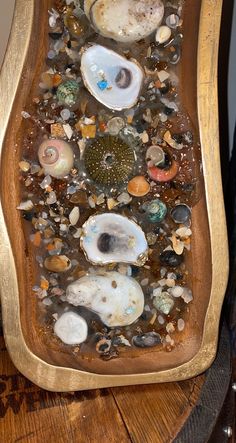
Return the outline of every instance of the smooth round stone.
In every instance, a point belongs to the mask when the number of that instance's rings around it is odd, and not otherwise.
[[[140,335],[134,336],[132,340],[134,346],[142,348],[147,348],[156,346],[160,344],[161,343],[161,339],[160,335],[154,332],[150,332]]]
[[[185,204],[178,204],[180,205],[176,205],[171,211],[171,216],[175,223],[185,223],[189,221],[191,217],[191,209]]]
[[[78,97],[79,87],[78,83],[75,80],[71,79],[60,84],[57,90],[57,98],[59,102],[59,103],[64,104],[68,106],[73,106],[76,102]]]
[[[163,251],[160,255],[160,260],[163,265],[166,265],[172,267],[176,267],[181,265],[183,261],[183,256],[181,255],[177,255],[174,251],[166,250],[168,251]]]
[[[142,205],[142,209],[146,212],[148,220],[152,223],[156,223],[161,222],[163,221],[165,217],[167,212],[167,208],[165,204],[160,200],[159,199],[155,199]]]

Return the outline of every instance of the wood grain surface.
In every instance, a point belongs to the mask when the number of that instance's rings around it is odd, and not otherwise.
[[[155,385],[136,386],[71,393],[52,393],[39,388],[29,381],[17,371],[10,359],[2,335],[0,341],[0,443],[43,443],[47,442],[52,443],[161,443],[171,442],[184,424],[195,405],[198,399],[205,380],[205,375],[200,376],[188,381]]]

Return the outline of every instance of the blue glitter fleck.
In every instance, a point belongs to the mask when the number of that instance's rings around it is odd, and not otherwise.
[[[102,89],[102,91],[106,89],[108,85],[108,82],[106,80],[102,80],[98,82],[97,81],[97,86],[98,86],[101,91]]]
[[[127,309],[126,307],[125,313],[128,315],[132,314],[133,312],[134,314],[135,308],[131,306],[130,305]]]

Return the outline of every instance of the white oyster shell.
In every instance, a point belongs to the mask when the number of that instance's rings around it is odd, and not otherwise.
[[[74,282],[67,287],[66,296],[68,302],[75,306],[82,306],[87,308],[98,315],[103,323],[109,327],[126,326],[131,324],[142,314],[144,306],[144,297],[143,292],[139,284],[133,278],[125,276],[115,271],[107,272],[102,275],[93,274],[85,276]]]
[[[104,213],[98,215],[92,216],[87,220],[83,226],[83,233],[81,239],[81,246],[88,260],[93,264],[102,265],[113,263],[130,263],[141,267],[147,259],[148,245],[143,231],[136,223],[121,215],[112,213]]]
[[[135,62],[129,61],[115,52],[100,45],[95,44],[82,50],[81,63],[81,71],[85,86],[94,97],[105,106],[111,109],[119,111],[123,109],[130,108],[135,105],[139,96],[144,76],[141,68]],[[124,75],[129,75],[129,81],[121,87],[121,83],[117,79],[123,71]],[[102,87],[102,82],[105,82]]]
[[[105,37],[111,38],[117,41],[124,42],[134,42],[146,37],[155,31],[162,21],[164,13],[164,6],[162,0],[94,0],[85,0],[84,4],[85,12],[96,30]]]

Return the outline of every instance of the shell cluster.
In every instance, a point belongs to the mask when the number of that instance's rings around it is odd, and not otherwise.
[[[51,318],[51,331],[57,343],[64,343],[65,352],[80,352],[86,358],[95,352],[99,358],[106,360],[118,357],[121,347],[127,353],[133,348],[142,353],[142,348],[163,347],[168,351],[172,350],[186,322],[189,304],[193,299],[192,290],[186,286],[186,277],[189,273],[187,255],[191,253],[191,210],[198,198],[196,187],[200,174],[198,170],[199,144],[189,117],[182,106],[180,80],[175,65],[181,60],[181,43],[184,36],[182,10],[185,6],[181,0],[87,0],[83,1],[52,0],[52,8],[49,12],[49,41],[45,72],[41,73],[38,88],[34,95],[34,105],[22,112],[22,118],[27,120],[29,130],[24,140],[23,159],[18,163],[24,190],[22,200],[17,207],[26,222],[33,225],[29,240],[39,268],[38,279],[31,291],[36,294],[47,317]]]

